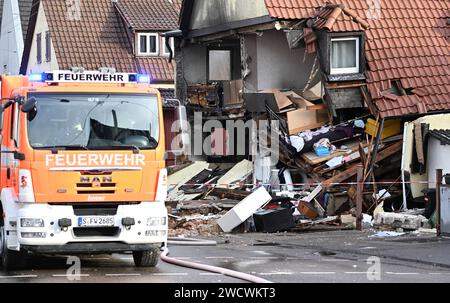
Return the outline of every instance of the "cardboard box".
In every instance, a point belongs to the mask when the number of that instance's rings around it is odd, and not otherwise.
[[[232,81],[223,81],[223,100],[224,106],[237,104],[241,104],[243,100],[242,100],[241,96],[243,88],[243,80],[234,80]]]
[[[328,123],[329,123],[329,118],[328,111],[324,105],[318,106],[306,100],[299,100],[297,101],[299,109],[292,111],[287,113],[287,120],[289,132],[290,135],[294,135],[299,133],[303,131],[318,128]]]
[[[259,113],[266,112],[265,103],[276,113],[286,112],[292,110],[296,108],[294,104],[289,97],[293,92],[291,91],[286,92],[282,92],[277,89],[272,89],[270,90],[266,90],[260,91],[256,93],[248,93],[244,94],[244,98],[246,105],[247,110],[254,113],[259,112]]]

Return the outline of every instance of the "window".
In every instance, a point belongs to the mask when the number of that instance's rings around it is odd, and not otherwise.
[[[162,37],[162,47],[163,51],[162,54],[168,56],[170,55],[170,53],[169,49],[166,44],[166,38],[164,37]],[[169,38],[169,43],[172,50],[173,53],[174,51],[174,42],[173,38]]]
[[[20,123],[20,111],[19,106],[16,106],[14,110],[14,121],[13,138],[15,146],[16,147],[18,147],[19,143],[19,139],[20,129],[19,131]]]
[[[348,37],[344,38],[331,38],[331,57],[330,62],[331,66],[330,70],[330,74],[352,74],[360,72],[360,45],[358,37]]]
[[[41,64],[42,62],[42,35],[40,32],[36,37],[37,55],[37,64]]]
[[[54,146],[63,146],[68,149],[83,150],[87,148],[101,150],[116,150],[129,149],[135,146],[141,149],[154,149],[159,145],[160,135],[159,123],[160,119],[157,96],[153,94],[118,94],[96,93],[89,94],[75,93],[35,93],[30,95],[37,99],[37,108],[36,115],[28,120],[28,137],[30,144],[33,148],[50,148]]]
[[[209,50],[209,81],[225,81],[232,80],[231,71],[231,50]]]
[[[51,45],[50,32],[48,31],[47,30],[45,38],[46,48],[46,62],[51,62]]]
[[[139,33],[138,36],[137,55],[144,56],[155,56],[159,54],[159,38],[158,34],[154,33]]]

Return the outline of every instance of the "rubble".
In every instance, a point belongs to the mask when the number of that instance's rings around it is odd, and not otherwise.
[[[379,213],[375,216],[374,223],[375,226],[384,226],[388,225],[389,227],[394,229],[399,228],[410,230],[417,230],[424,226],[424,225],[428,223],[428,219],[421,215],[414,215],[402,213],[389,213],[383,212]]]
[[[398,136],[398,123],[387,124],[389,129],[383,129],[384,140],[378,140],[379,131],[374,131],[374,122],[361,117],[334,126],[328,123],[317,125],[292,133],[292,128],[280,127],[280,138],[282,146],[279,163],[272,163],[269,157],[259,154],[255,161],[244,160],[233,165],[219,165],[202,162],[195,162],[169,176],[169,201],[177,201],[176,209],[181,216],[171,219],[176,234],[216,234],[242,231],[257,232],[275,232],[289,230],[294,232],[318,230],[351,229],[356,228],[357,220],[356,208],[358,199],[356,181],[358,166],[363,168],[362,182],[372,181],[377,183],[377,177],[389,175],[394,176],[399,167],[398,155],[403,143],[402,138]],[[364,229],[379,229],[383,231],[414,230],[431,227],[422,210],[416,210],[403,213],[393,213],[387,212],[401,189],[396,182],[386,185],[368,184],[362,187],[362,211],[361,220]],[[323,110],[321,106],[316,107],[301,100],[301,96],[294,93],[274,90],[265,93],[273,99],[264,109],[259,108],[255,102],[246,106],[265,110],[268,118],[292,124],[287,113],[298,109],[299,104],[307,104],[307,110]]]

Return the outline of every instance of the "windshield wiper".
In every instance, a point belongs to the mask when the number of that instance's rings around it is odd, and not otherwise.
[[[116,148],[119,149],[125,150],[132,149],[134,154],[139,154],[140,152],[140,148],[135,145],[114,145],[113,148],[116,149]]]
[[[135,154],[139,154],[141,150],[136,146],[134,145],[103,145],[101,146],[89,146],[89,149],[92,150],[128,150],[132,149]]]
[[[79,149],[86,150],[90,150],[87,146],[83,145],[54,145],[56,146],[41,147],[37,149],[49,149],[53,152],[51,153],[58,153],[58,151],[69,150],[81,150]]]

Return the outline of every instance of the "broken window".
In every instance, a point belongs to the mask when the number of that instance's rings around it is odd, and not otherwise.
[[[360,67],[360,54],[359,37],[346,37],[344,38],[335,38],[331,39],[331,54],[330,63],[331,65],[330,74],[350,74],[359,73]]]
[[[138,36],[138,43],[137,50],[138,50],[137,54],[141,56],[155,56],[159,54],[159,39],[158,34],[154,33],[139,33]]]
[[[232,80],[231,65],[231,50],[209,50],[209,81],[227,81]]]

